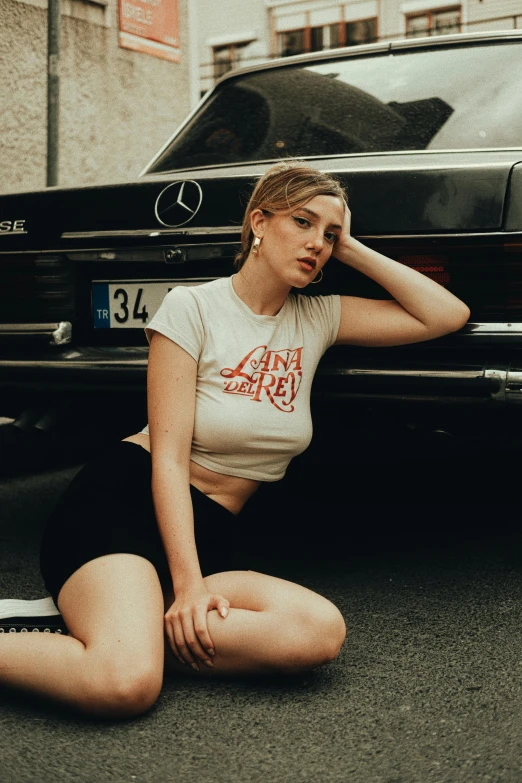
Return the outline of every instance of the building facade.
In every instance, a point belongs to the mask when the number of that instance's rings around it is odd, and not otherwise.
[[[108,0],[62,0],[59,70],[60,78],[58,185],[69,186],[123,180],[138,174],[187,114],[190,104],[191,74],[197,74],[197,68],[191,68],[192,53],[189,47],[189,0]],[[2,156],[0,192],[37,189],[46,186],[47,154],[47,0],[0,0],[0,63],[2,69],[0,131]],[[155,26],[154,14],[160,10],[162,2],[168,4],[168,16]],[[166,44],[160,42],[164,23],[177,27],[174,35],[165,35]],[[144,41],[139,37],[150,28],[151,41]]]
[[[231,68],[269,58],[373,42],[382,40],[480,30],[496,30],[522,28],[522,0],[420,0],[249,0],[248,4],[241,0],[198,0],[198,26],[201,92],[209,89],[218,77]]]
[[[265,61],[270,55],[270,37],[269,16],[264,0],[218,0],[196,0],[197,14],[195,21],[198,49],[200,84],[200,93],[203,94],[212,87],[216,80],[227,71],[243,64],[253,64],[260,61]]]

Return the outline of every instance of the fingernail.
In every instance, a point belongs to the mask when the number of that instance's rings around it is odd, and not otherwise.
[[[191,664],[192,668],[199,672],[199,666],[195,662]]]
[[[208,660],[204,660],[204,662],[207,666],[212,667],[214,667],[214,665],[212,661]]]
[[[227,615],[227,609],[224,607],[223,607],[220,612],[220,613],[224,619]]]
[[[209,655],[214,656],[215,654],[215,650],[211,648],[210,647],[207,651]]]

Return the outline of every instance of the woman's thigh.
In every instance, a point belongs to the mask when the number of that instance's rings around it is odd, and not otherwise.
[[[204,579],[210,592],[220,594],[230,601],[231,609],[226,619],[222,619],[215,610],[208,613],[209,630],[216,649],[213,670],[203,666],[200,673],[206,676],[214,674],[237,674],[302,671],[332,660],[338,653],[345,637],[345,625],[341,613],[329,600],[307,588],[286,580],[253,571],[229,571],[212,574]],[[193,670],[180,664],[167,652],[167,670],[192,674]],[[167,605],[172,598],[167,596]]]
[[[251,570],[232,570],[215,573],[205,577],[204,580],[210,592],[220,594],[227,598],[233,608],[262,612],[292,612],[303,611],[332,612],[336,614],[340,614],[337,609],[330,601],[319,594],[301,585],[276,577]],[[170,592],[165,595],[165,611],[171,605],[174,599],[174,593]]]
[[[235,608],[249,609],[255,611],[264,611],[293,612],[303,610],[307,612],[315,611],[320,612],[338,611],[330,601],[319,594],[303,586],[287,580],[255,571],[229,571],[216,573],[206,577],[205,581],[211,591],[223,594]]]
[[[159,580],[154,566],[142,557],[130,554],[111,554],[90,561],[77,570],[65,583],[58,597],[58,606],[71,634],[85,645],[87,651],[92,653],[91,660],[95,660],[101,679],[106,675],[109,681],[118,685],[132,687],[132,682],[155,683],[161,687],[164,657],[163,630],[163,596]]]

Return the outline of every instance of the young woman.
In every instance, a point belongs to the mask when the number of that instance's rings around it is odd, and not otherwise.
[[[262,482],[281,479],[291,458],[305,449],[312,435],[309,403],[311,382],[320,357],[331,344],[390,346],[432,339],[461,328],[470,316],[467,306],[432,280],[362,245],[350,235],[350,212],[338,181],[304,165],[283,163],[272,168],[259,180],[246,211],[236,275],[199,286],[174,288],[149,324],[148,427],[80,471],[71,484],[48,525],[41,548],[42,576],[68,627],[70,634],[7,634],[0,638],[0,683],[39,693],[88,713],[110,717],[133,716],[151,707],[160,691],[165,670],[200,676],[293,673],[313,669],[335,658],[344,642],[345,624],[339,610],[326,599],[296,584],[249,570],[227,570],[208,555],[208,541],[232,541],[241,524],[240,511]],[[345,296],[309,297],[290,293],[316,281],[333,252],[335,258],[374,279],[392,295],[391,301],[377,301]]]

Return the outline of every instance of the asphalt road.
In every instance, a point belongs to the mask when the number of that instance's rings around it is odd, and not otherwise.
[[[266,506],[282,514],[259,561],[259,569],[297,581],[331,598],[342,610],[350,631],[340,657],[327,667],[301,678],[244,682],[197,682],[174,678],[166,683],[159,702],[149,714],[124,723],[85,720],[18,694],[0,693],[0,783],[111,782],[206,783],[300,783],[307,781],[330,783],[486,783],[522,781],[522,581],[515,505],[472,506],[429,503],[391,505],[377,495],[371,504],[299,504],[270,496]],[[72,469],[0,481],[0,597],[38,598],[44,594],[37,568],[38,539],[47,513],[73,474]]]

